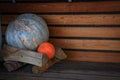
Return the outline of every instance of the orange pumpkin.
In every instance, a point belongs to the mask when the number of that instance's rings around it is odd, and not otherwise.
[[[53,46],[54,45],[49,42],[43,42],[43,43],[39,45],[37,50],[39,53],[43,53],[46,54],[46,55],[48,58],[49,59],[53,58],[55,54],[55,47]]]

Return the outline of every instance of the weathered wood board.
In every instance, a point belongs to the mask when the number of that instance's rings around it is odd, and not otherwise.
[[[56,2],[57,3],[41,3],[35,2],[37,3],[32,3],[31,4],[30,0],[20,0],[18,1],[23,1],[23,3],[12,4],[6,3],[8,4],[1,4],[2,9],[1,7],[0,11],[2,11],[4,13],[11,13],[15,12],[18,13],[31,12],[36,13],[34,12],[39,13],[55,13],[59,12],[57,13],[73,12],[106,12],[119,11],[120,9],[120,2],[119,0],[115,1],[117,0],[104,1],[96,2],[93,0],[95,2],[76,2],[68,3],[64,2],[60,3]],[[25,1],[29,1],[30,3],[27,3],[26,5]],[[52,0],[52,1],[56,1],[54,0]],[[39,1],[41,0],[37,0]],[[47,0],[45,0],[43,0],[45,1]],[[50,0],[48,0],[49,2]],[[62,0],[58,0],[60,1]]]
[[[3,51],[5,52],[10,55],[4,56],[4,60],[7,61],[17,61],[31,64],[36,65],[41,67],[42,66],[46,64],[48,60],[45,54],[40,53],[33,51],[28,50],[24,50],[10,47],[11,46],[5,46],[6,48],[7,49]],[[16,51],[13,50],[15,49]]]

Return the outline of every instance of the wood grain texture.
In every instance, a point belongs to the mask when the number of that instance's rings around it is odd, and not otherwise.
[[[105,28],[107,27],[49,27],[50,32],[50,36],[57,37],[93,37],[97,38],[97,37],[112,38],[120,38],[120,28],[116,27],[118,28],[114,27],[110,28],[112,27],[109,27]]]
[[[78,51],[65,51],[65,52],[68,56],[67,60],[79,61],[83,61],[96,62],[107,62],[116,63],[120,63],[120,53],[106,52],[92,52]]]
[[[120,38],[120,27],[103,27],[105,26],[99,27],[75,27],[77,26],[72,27],[66,26],[68,27],[59,26],[61,27],[54,26],[50,26],[52,27],[48,27],[50,32],[50,36],[53,37],[87,37],[98,38],[102,37],[103,38]],[[6,31],[7,27],[8,26],[2,26],[2,33],[4,36]]]
[[[8,45],[4,45],[2,50],[0,51],[2,51],[0,55],[5,55],[3,57],[4,61],[12,61],[10,62],[14,61],[17,61],[15,62],[15,64],[14,63],[14,62],[13,63],[14,66],[17,62],[18,61],[19,62],[27,63],[30,64],[35,65],[41,67],[46,64],[48,60],[45,54],[36,52],[36,51],[25,50],[16,48]],[[12,68],[16,68],[18,67],[14,67]],[[29,52],[29,56],[28,54]]]
[[[62,73],[47,73],[42,75],[45,77],[39,76],[32,76],[34,75],[28,76],[23,76],[19,75],[21,76],[17,75],[19,76],[15,76],[12,74],[13,75],[8,74],[7,76],[9,77],[5,77],[3,74],[1,75],[0,76],[2,80],[120,80],[120,77],[116,76],[115,77],[113,76],[99,76],[101,75],[98,76],[94,75],[90,75],[78,74],[66,73],[68,74]]]
[[[40,54],[34,51],[35,52],[28,50],[30,51],[26,50],[20,50],[16,51],[16,52],[11,54],[11,55],[4,57],[4,61],[16,61],[30,64],[35,65],[40,67],[46,64],[48,60],[46,56],[47,55],[41,54],[43,53]],[[29,52],[29,56],[28,54]]]
[[[120,51],[120,41],[118,40],[92,40],[86,39],[88,40],[74,39],[57,39],[51,38],[50,41],[54,42],[56,45],[62,48],[69,49],[82,49],[97,50],[107,50]]]
[[[3,13],[12,13],[16,12],[17,13],[30,12],[34,12],[45,13],[50,12],[48,13],[55,12],[61,12],[59,13],[66,12],[107,12],[120,11],[120,1],[102,1],[100,2],[79,2],[65,3],[66,2],[60,3],[29,3],[25,4],[27,3],[24,3],[20,4],[22,3],[13,4],[5,3],[7,4],[3,3],[5,4],[0,4],[1,6],[0,11]]]
[[[5,80],[36,80],[34,79],[39,80],[102,80],[100,79],[105,80],[120,80],[120,71],[119,73],[120,69],[120,64],[110,63],[93,63],[85,62],[69,61],[64,61],[60,62],[55,65],[50,69],[46,72],[45,73],[36,75],[37,74],[32,74],[32,72],[30,70],[32,66],[31,65],[24,67],[17,71],[10,73],[6,72],[4,68],[0,68],[0,79]]]
[[[46,21],[48,25],[120,25],[120,14],[101,14],[97,15],[99,14],[94,15],[88,14],[90,15],[38,15],[42,17],[46,20]],[[2,18],[2,24],[7,24],[15,19],[18,15],[3,15]]]

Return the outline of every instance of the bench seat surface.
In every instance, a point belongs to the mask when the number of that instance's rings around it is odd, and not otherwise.
[[[95,63],[85,62],[69,61],[63,61],[61,62],[60,62],[56,64],[47,70],[46,72],[38,74],[33,74],[31,70],[31,69],[33,65],[27,65],[23,67],[18,70],[13,72],[9,72],[2,66],[1,65],[0,72],[0,80],[120,80],[120,64],[112,63]]]

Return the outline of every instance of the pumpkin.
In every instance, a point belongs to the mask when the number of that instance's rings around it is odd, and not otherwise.
[[[49,42],[42,42],[44,43],[40,44],[37,50],[40,54],[41,53],[45,54],[48,58],[48,59],[52,59],[54,57],[55,53],[55,47],[53,46],[54,45]]]
[[[37,50],[38,45],[43,42],[46,41],[48,41],[49,37],[49,33],[48,28],[46,23],[42,18],[37,16],[38,15],[32,14],[23,14],[19,16],[18,17],[18,18],[10,23],[9,24],[7,28],[6,35],[6,41],[8,45],[18,48],[33,50]]]

